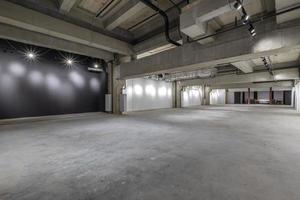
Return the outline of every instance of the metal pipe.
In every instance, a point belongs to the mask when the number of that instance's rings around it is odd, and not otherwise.
[[[169,19],[166,13],[162,10],[156,6],[149,0],[139,0],[141,1],[146,5],[152,9],[156,11],[163,17],[165,24],[165,33],[166,39],[168,42],[177,46],[181,46],[181,44],[179,44],[179,43],[175,41],[170,38],[169,27]]]
[[[158,14],[159,13],[156,13],[146,18],[139,22],[128,28],[129,31],[133,29],[143,23],[149,20]],[[168,12],[174,8],[175,6],[173,6],[164,11],[165,12],[167,13]],[[175,5],[178,6],[179,6],[186,1],[184,0],[180,1],[180,2]]]

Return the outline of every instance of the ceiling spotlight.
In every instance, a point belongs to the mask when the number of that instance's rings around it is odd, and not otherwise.
[[[248,16],[250,15],[244,14],[241,19],[243,23],[243,24],[247,24],[250,17]]]
[[[99,68],[99,65],[98,64],[94,64],[94,68]]]
[[[34,52],[30,51],[26,53],[27,58],[31,60],[35,59],[36,56]]]
[[[234,7],[236,10],[240,10],[242,7],[242,5],[240,1],[238,0],[237,0],[235,4],[234,2]]]
[[[255,31],[250,34],[254,37],[256,34],[256,32]]]
[[[255,32],[255,30],[253,26],[254,25],[250,25],[249,29],[248,29],[251,34]]]
[[[66,59],[65,63],[68,65],[72,65],[73,64],[73,60],[71,59]]]

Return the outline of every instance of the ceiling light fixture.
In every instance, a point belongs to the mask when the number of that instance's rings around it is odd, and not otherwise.
[[[251,34],[255,32],[255,30],[252,24],[251,24],[249,28],[250,29],[248,29]]]
[[[234,3],[234,7],[236,10],[240,10],[242,7],[242,5],[240,1],[238,0]]]
[[[34,52],[30,51],[26,53],[27,58],[30,60],[34,60],[36,58],[36,54]]]
[[[73,60],[71,58],[67,58],[69,59],[66,59],[65,63],[70,66],[71,65],[73,64]]]
[[[247,24],[250,17],[248,16],[250,15],[244,14],[241,19],[243,23],[243,24]]]

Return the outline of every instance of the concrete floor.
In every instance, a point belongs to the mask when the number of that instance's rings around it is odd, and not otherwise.
[[[0,199],[57,200],[63,199],[80,200],[90,200],[94,199],[109,200],[154,200],[158,199],[173,200],[300,200],[300,115],[289,108],[261,106],[257,107],[239,106],[215,106],[192,109],[179,109],[142,112],[138,112],[125,116],[115,116],[104,114],[94,114],[89,116],[14,125],[0,125]]]

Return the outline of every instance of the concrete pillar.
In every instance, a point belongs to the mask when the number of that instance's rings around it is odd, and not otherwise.
[[[225,104],[228,104],[228,89],[225,89]]]
[[[181,96],[182,86],[180,81],[175,81],[175,92],[176,90],[175,94],[176,98],[175,107],[177,108],[181,108]]]
[[[251,102],[251,98],[250,97],[251,95],[250,88],[248,88],[248,104],[252,103]]]
[[[130,58],[119,58],[118,54],[117,56],[116,54],[112,67],[112,87],[112,96],[113,114],[122,114],[120,110],[120,97],[124,88],[126,84],[126,81],[121,79],[120,78],[120,65],[124,60],[124,62],[129,61],[129,62],[131,61],[131,57],[127,56]]]
[[[113,82],[113,72],[112,74],[113,66],[113,62],[109,62],[109,64],[108,62],[106,67],[107,77],[107,94],[112,94]]]
[[[272,96],[273,96],[272,93],[272,87],[270,87],[269,92],[269,104],[272,104],[273,99]]]
[[[209,86],[205,85],[204,86],[204,94],[203,98],[204,102],[204,105],[210,105],[210,96],[211,88]]]

